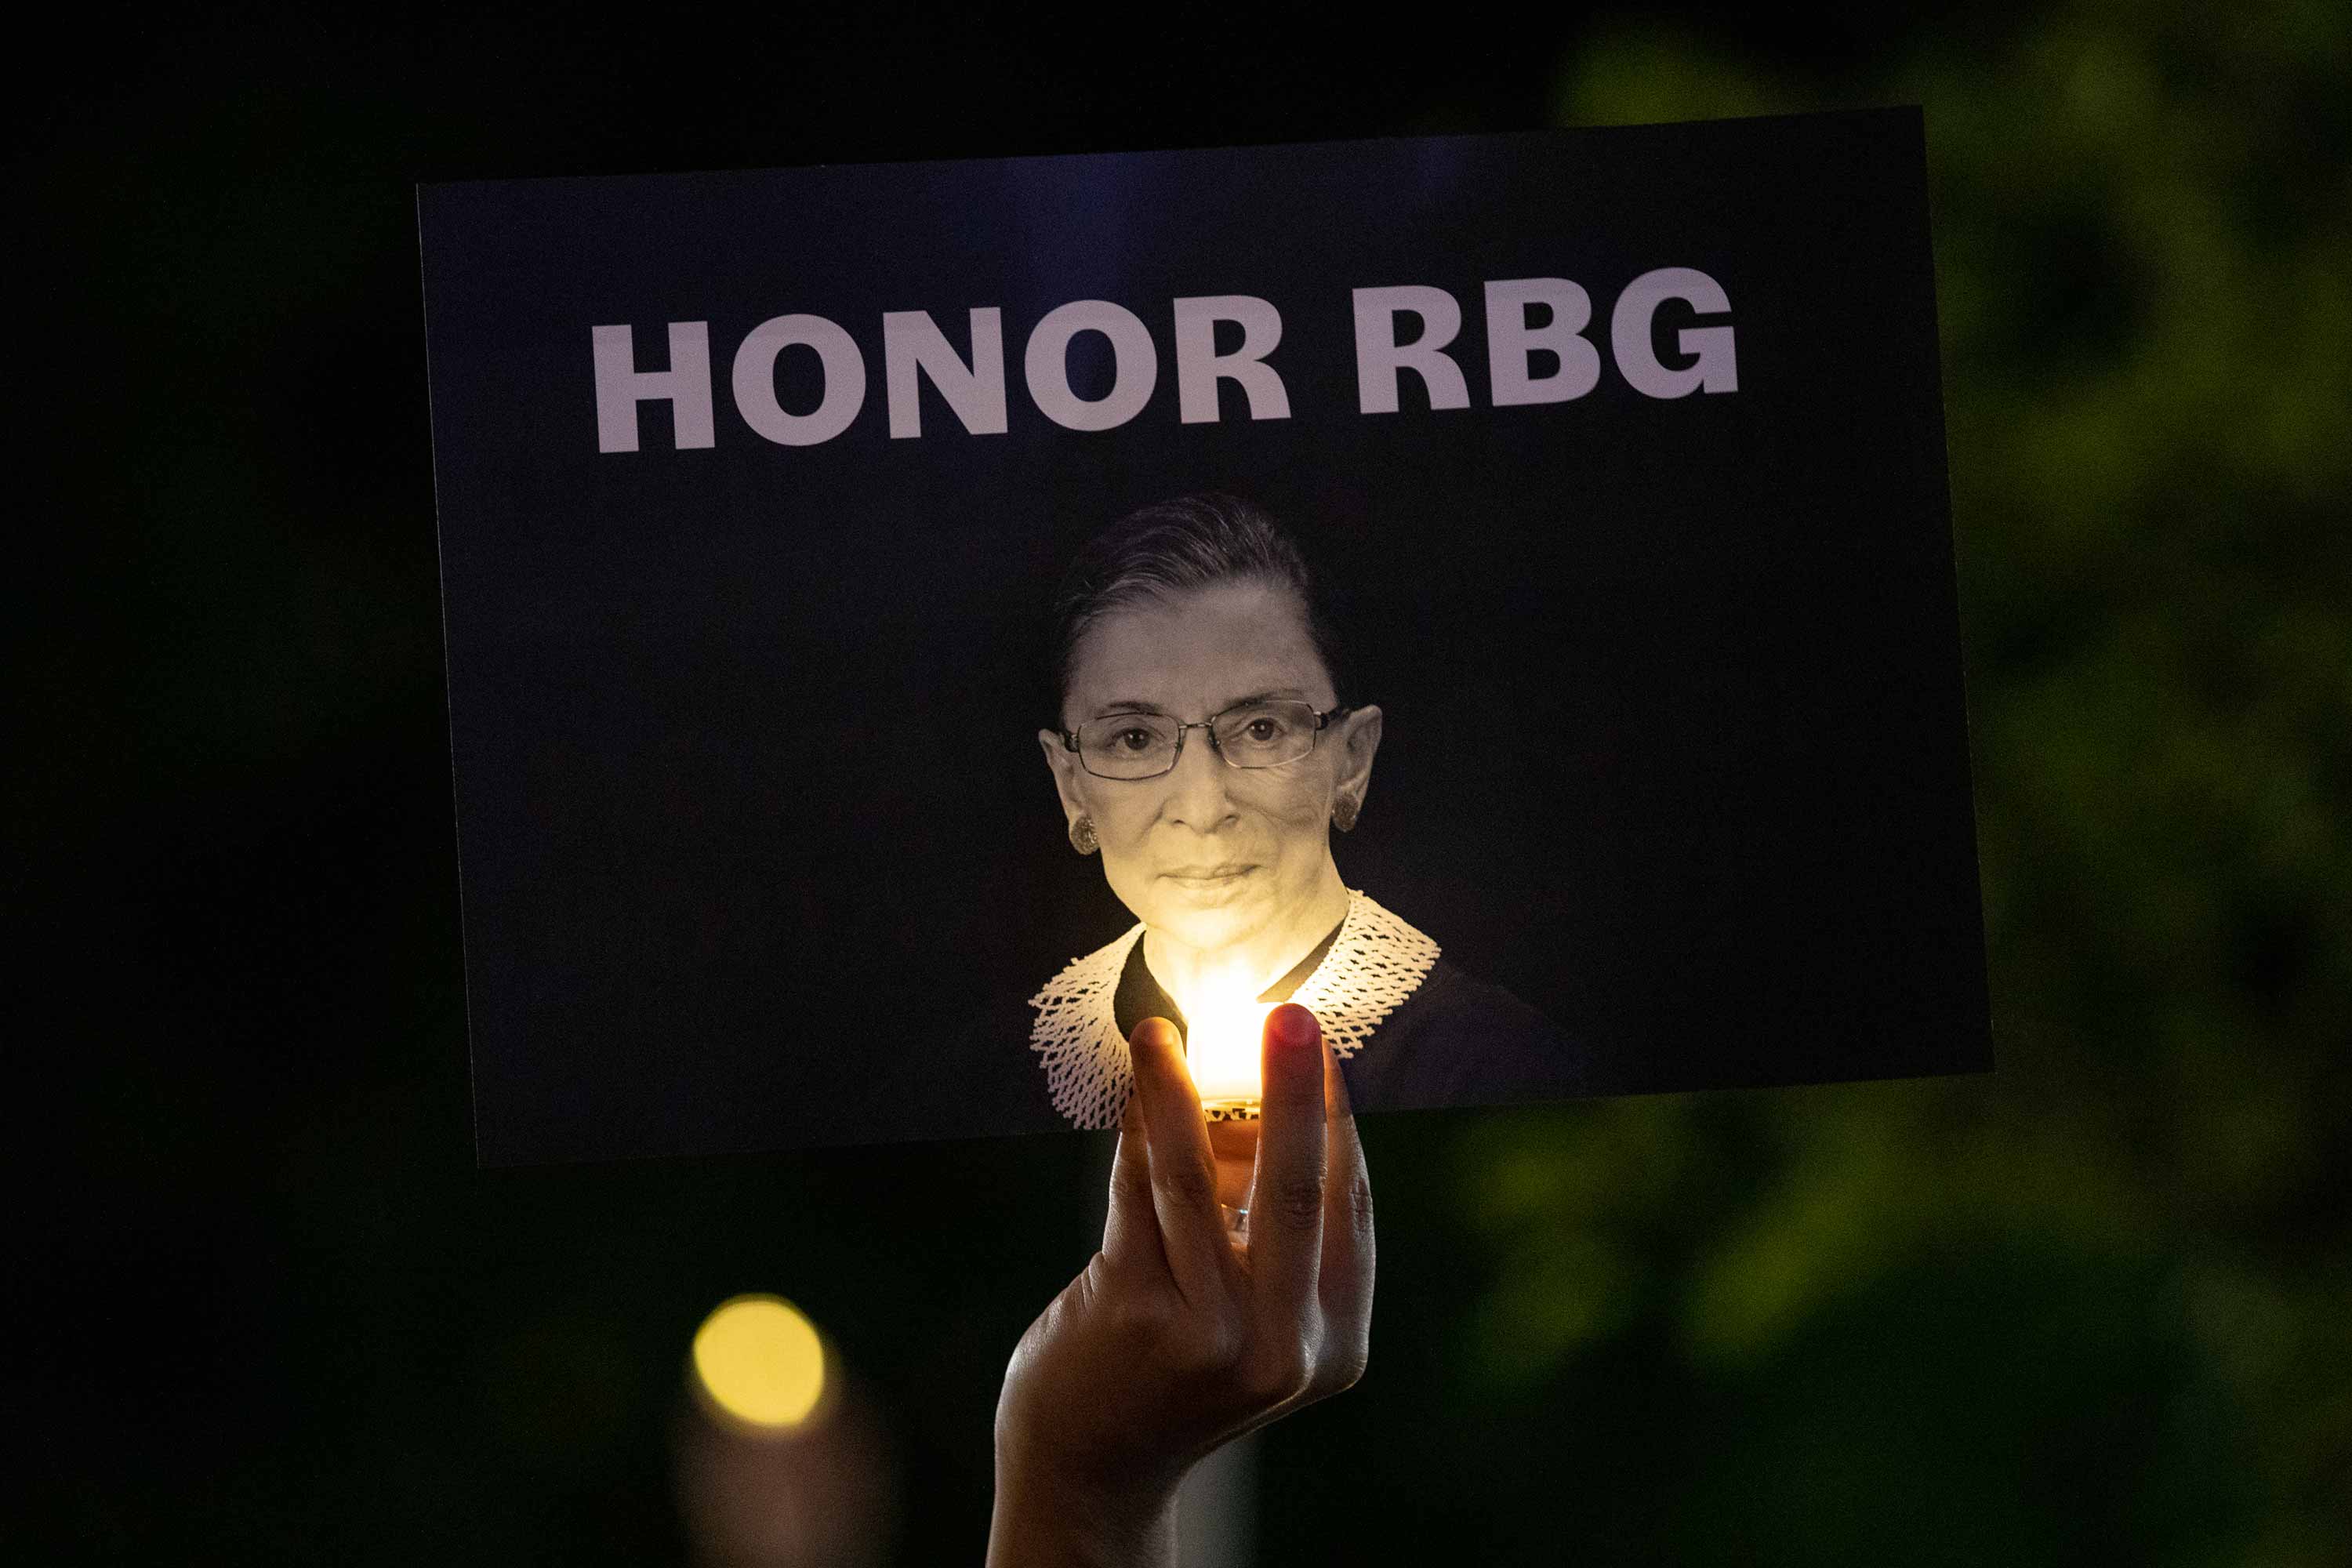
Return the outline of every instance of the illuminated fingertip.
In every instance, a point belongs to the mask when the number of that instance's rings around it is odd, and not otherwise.
[[[720,1415],[754,1431],[777,1435],[802,1427],[817,1412],[828,1386],[827,1357],[821,1336],[810,1320],[791,1303],[770,1294],[735,1296],[714,1310],[696,1331],[690,1359],[696,1388]]]
[[[1267,1017],[1266,1027],[1269,1040],[1282,1047],[1309,1047],[1320,1041],[1320,1022],[1308,1008],[1297,1004],[1286,1003],[1273,1009]]]
[[[1141,1046],[1148,1041],[1163,1048],[1173,1050],[1181,1047],[1181,1037],[1172,1021],[1153,1016],[1139,1022],[1129,1037],[1131,1046]]]

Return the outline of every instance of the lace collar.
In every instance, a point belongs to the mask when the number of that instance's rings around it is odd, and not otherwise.
[[[1040,1056],[1053,1105],[1076,1126],[1093,1130],[1116,1127],[1133,1083],[1128,1044],[1116,1025],[1115,997],[1129,953],[1144,931],[1140,923],[1100,950],[1073,961],[1034,997],[1031,1048]],[[1336,1057],[1348,1059],[1368,1043],[1375,1027],[1418,987],[1440,954],[1439,944],[1360,891],[1350,889],[1349,911],[1323,960],[1290,999],[1315,1011]]]

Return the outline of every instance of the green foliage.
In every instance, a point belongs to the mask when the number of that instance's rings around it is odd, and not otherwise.
[[[1493,1283],[1462,1340],[1466,1386],[1497,1413],[1572,1388],[1593,1366],[1631,1353],[1673,1408],[1719,1409],[1727,1424],[1689,1459],[1673,1550],[1685,1561],[2332,1562],[2351,1552],[2352,1226],[2352,22],[2341,6],[2283,2],[2221,9],[2079,1],[2013,29],[1837,80],[1746,62],[1692,37],[1622,33],[1580,54],[1562,81],[1559,113],[1570,123],[1688,119],[1878,102],[1925,104],[1999,1072],[1991,1078],[1622,1102],[1527,1114],[1470,1129],[1457,1167]]]

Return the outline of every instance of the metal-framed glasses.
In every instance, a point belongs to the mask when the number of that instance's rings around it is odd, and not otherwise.
[[[1320,712],[1303,700],[1261,700],[1240,703],[1198,722],[1183,723],[1168,715],[1126,711],[1088,721],[1072,731],[1059,731],[1065,748],[1076,753],[1087,773],[1108,779],[1131,781],[1151,778],[1172,771],[1181,755],[1188,731],[1206,730],[1210,746],[1230,766],[1245,769],[1273,767],[1300,759],[1313,751],[1321,730],[1353,710],[1345,706]]]

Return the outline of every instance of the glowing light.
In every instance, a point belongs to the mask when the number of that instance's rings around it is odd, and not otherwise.
[[[722,1413],[751,1426],[770,1430],[790,1429],[804,1423],[817,1407],[826,1384],[825,1352],[814,1324],[792,1304],[772,1295],[746,1295],[729,1300],[712,1311],[697,1332],[692,1346],[692,1366],[700,1388]]]
[[[1262,1041],[1265,1020],[1274,1005],[1261,1002],[1249,993],[1235,991],[1179,999],[1187,1023],[1189,1066],[1204,1108],[1213,1113],[1255,1109],[1262,1098]]]

